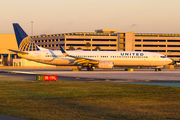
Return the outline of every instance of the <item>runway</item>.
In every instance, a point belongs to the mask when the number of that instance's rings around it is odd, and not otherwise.
[[[136,70],[131,72],[129,71],[115,70],[105,71],[101,70],[91,71],[52,71],[29,71],[25,70],[21,71],[11,71],[11,73],[4,73],[4,74],[12,76],[12,75],[27,78],[32,79],[36,79],[36,75],[56,75],[58,76],[58,80],[62,80],[79,81],[83,81],[102,82],[179,82],[180,84],[180,71],[179,69],[173,70],[169,70],[165,69],[161,71],[155,72],[157,71],[146,69],[142,69],[144,70]]]

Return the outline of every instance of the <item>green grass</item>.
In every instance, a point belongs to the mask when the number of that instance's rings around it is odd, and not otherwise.
[[[105,83],[84,82],[64,81],[50,82],[46,82],[22,81],[0,81],[0,113],[2,114],[14,116],[28,119],[37,120],[58,120],[60,119],[65,120],[76,119],[106,120],[119,119],[123,120],[134,119],[174,119],[180,119],[180,88],[172,87],[155,86],[141,85],[129,85],[125,84]]]

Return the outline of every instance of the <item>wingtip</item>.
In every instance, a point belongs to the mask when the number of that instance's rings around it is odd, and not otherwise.
[[[65,50],[64,50],[60,44],[59,45],[60,49],[63,55],[68,55]]]
[[[59,45],[60,49],[62,53],[66,53],[64,49],[63,49],[61,45]]]

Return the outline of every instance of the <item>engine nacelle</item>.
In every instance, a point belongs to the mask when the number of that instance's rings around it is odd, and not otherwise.
[[[103,69],[112,69],[114,66],[114,62],[108,61],[101,61],[100,63],[99,61],[98,68]]]

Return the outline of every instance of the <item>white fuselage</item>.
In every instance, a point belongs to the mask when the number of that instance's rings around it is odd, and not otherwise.
[[[167,58],[163,55],[158,53],[148,52],[144,52],[126,51],[80,51],[77,50],[73,51],[65,51],[70,55],[86,58],[96,60],[105,61],[109,61],[114,62],[114,66],[161,66],[166,65],[172,62],[171,59]],[[80,65],[74,58],[66,56],[63,55],[61,51],[54,51],[48,50],[44,50],[42,51],[25,51],[29,53],[30,54],[23,54],[19,53],[18,55],[23,58],[34,61],[38,62],[43,63],[54,65],[60,65],[67,66]]]

